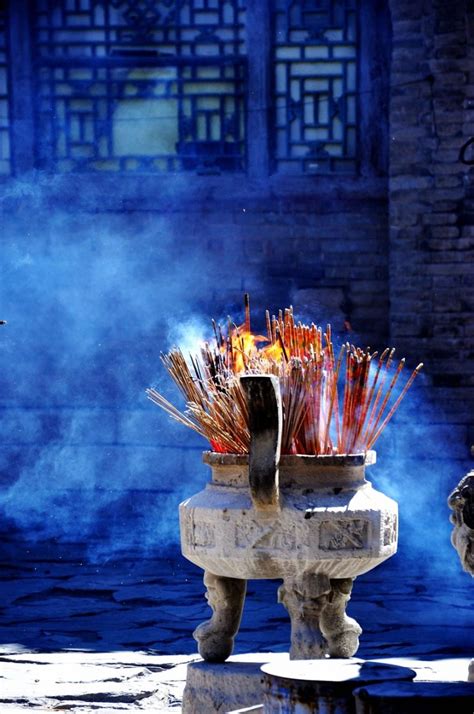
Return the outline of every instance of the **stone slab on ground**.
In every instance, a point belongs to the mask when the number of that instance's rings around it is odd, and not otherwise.
[[[2,653],[0,647],[0,712],[8,712],[28,709],[35,711],[71,711],[84,713],[92,711],[101,713],[140,710],[164,712],[168,710],[176,712],[180,710],[187,665],[197,658],[188,656],[158,656],[143,652],[116,652],[102,653],[70,651],[51,653],[36,653],[30,652]]]

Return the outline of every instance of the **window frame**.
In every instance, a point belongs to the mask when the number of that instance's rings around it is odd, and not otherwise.
[[[255,186],[265,182],[269,189],[303,191],[319,186],[325,192],[343,189],[351,193],[366,184],[369,190],[378,192],[386,182],[388,159],[388,107],[391,37],[389,9],[383,0],[360,0],[360,54],[358,64],[358,141],[360,161],[359,172],[352,174],[286,174],[272,171],[272,94],[274,66],[272,52],[272,0],[247,0],[246,42],[247,46],[246,123],[245,135],[246,151],[245,160],[246,170],[212,176],[200,175],[193,171],[162,174],[117,172],[108,174],[98,172],[67,174],[53,173],[54,178],[60,176],[64,179],[97,183],[104,180],[126,181],[127,186],[133,180],[158,185],[182,185],[182,177],[186,176],[189,187],[211,190],[215,187],[235,185],[236,179],[243,190],[254,190]],[[11,175],[18,176],[37,170],[38,147],[34,117],[34,92],[35,70],[32,59],[32,0],[8,0],[9,89],[10,101]]]

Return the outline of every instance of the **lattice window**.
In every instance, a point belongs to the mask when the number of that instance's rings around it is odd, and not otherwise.
[[[0,1],[0,174],[9,174],[11,169],[10,160],[9,109],[8,77],[7,66],[7,51],[6,28],[6,13],[4,3]]]
[[[357,169],[357,107],[356,96],[358,88],[358,0],[275,0],[274,43],[276,104],[275,115],[276,130],[275,145],[275,159],[277,170],[292,173],[354,173]]]
[[[64,171],[83,171],[98,170],[162,172],[180,170],[211,172],[244,169],[244,89],[245,69],[244,30],[245,8],[242,0],[39,0],[35,3],[35,52],[39,68],[37,86],[41,143],[40,150],[40,167]]]

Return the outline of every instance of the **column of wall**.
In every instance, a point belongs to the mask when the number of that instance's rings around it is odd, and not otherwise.
[[[392,340],[408,356],[426,362],[427,396],[434,404],[433,417],[440,424],[448,425],[439,444],[440,453],[449,453],[454,444],[457,455],[468,457],[468,445],[473,442],[474,384],[474,210],[471,173],[459,158],[460,149],[467,138],[474,134],[474,62],[472,5],[462,0],[447,2],[443,0],[392,0],[393,52],[391,71],[390,154],[390,328]]]

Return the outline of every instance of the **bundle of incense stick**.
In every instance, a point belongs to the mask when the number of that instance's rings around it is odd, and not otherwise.
[[[238,378],[244,374],[274,374],[280,378],[283,408],[282,453],[310,454],[314,455],[363,453],[373,446],[399,406],[422,366],[418,365],[400,390],[396,388],[405,363],[404,358],[394,366],[394,349],[386,349],[381,355],[344,343],[335,357],[330,324],[323,333],[322,327],[295,322],[292,307],[272,316],[266,311],[266,336],[251,333],[249,297],[245,295],[245,322],[239,327],[229,319],[226,328],[213,322],[214,340],[203,344],[198,354],[189,356],[188,361],[177,347],[162,357],[162,361],[186,400],[186,409],[182,412],[154,389],[147,389],[148,397],[177,420],[208,439],[213,450],[222,453],[248,453],[250,441],[247,405]]]

